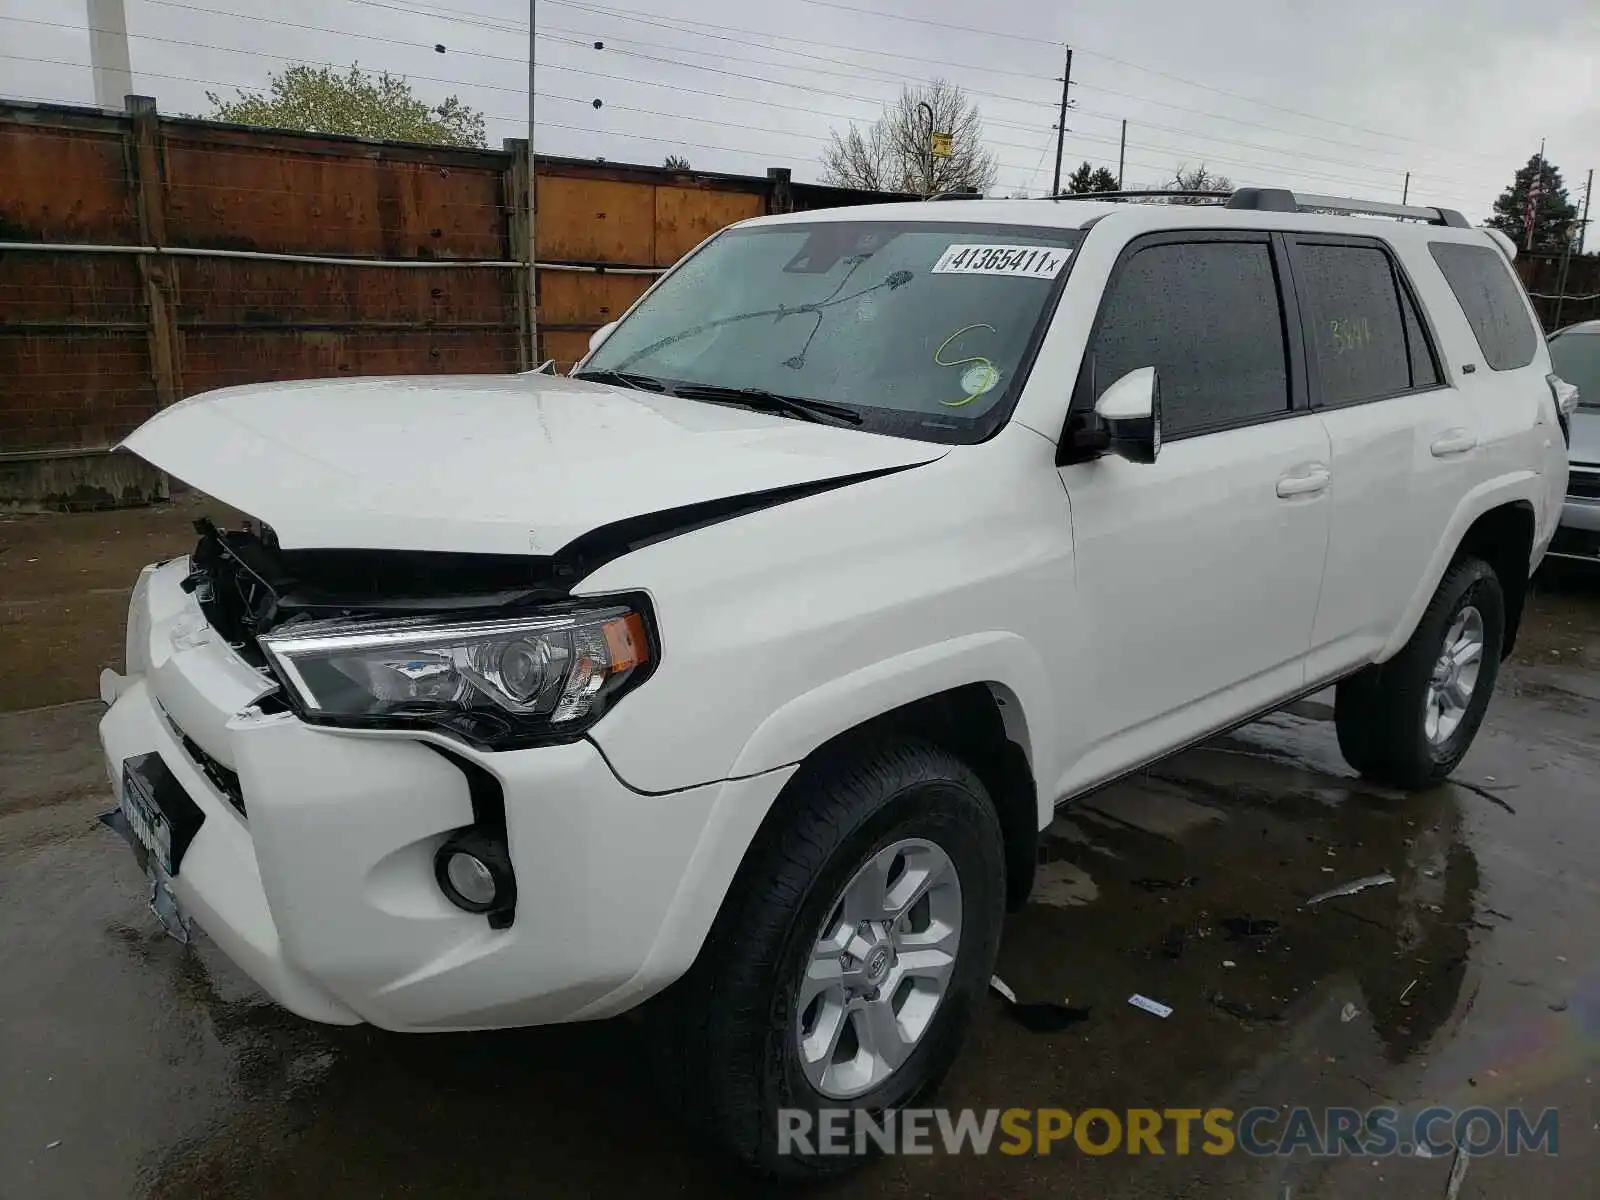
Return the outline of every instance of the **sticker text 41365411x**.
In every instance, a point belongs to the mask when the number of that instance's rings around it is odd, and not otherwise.
[[[1071,255],[1070,248],[1018,245],[952,244],[943,253],[931,269],[934,274],[996,275],[1040,279],[1052,279],[1057,277]]]

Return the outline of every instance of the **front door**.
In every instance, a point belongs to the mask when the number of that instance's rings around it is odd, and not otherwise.
[[[1075,393],[1074,411],[1083,409],[1127,371],[1154,365],[1159,375],[1164,423],[1161,453],[1149,466],[1109,456],[1061,468],[1070,503],[1077,573],[1073,639],[1093,678],[1074,678],[1063,731],[1070,748],[1058,796],[1078,791],[1286,699],[1301,690],[1328,539],[1329,442],[1320,420],[1305,407],[1299,380],[1300,348],[1284,335],[1296,322],[1284,309],[1282,248],[1255,234],[1166,234],[1137,240],[1124,252],[1108,284]]]

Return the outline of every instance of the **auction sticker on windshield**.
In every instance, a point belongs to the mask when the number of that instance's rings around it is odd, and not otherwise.
[[[1070,258],[1071,250],[1066,248],[1017,245],[951,244],[942,254],[930,271],[936,274],[967,274],[994,275],[1044,279],[1054,279]]]

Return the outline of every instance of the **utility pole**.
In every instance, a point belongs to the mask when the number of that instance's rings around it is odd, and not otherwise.
[[[527,202],[527,300],[530,343],[528,361],[535,370],[540,365],[537,306],[538,301],[536,221],[537,194],[536,189],[536,141],[535,99],[536,29],[535,14],[536,0],[529,0],[528,77],[527,93],[528,147]]]
[[[127,96],[133,92],[124,0],[87,0],[86,7],[88,22],[95,102],[100,109],[123,110]]]
[[[1062,165],[1064,149],[1064,135],[1066,131],[1066,122],[1069,105],[1069,92],[1071,81],[1072,49],[1067,47],[1059,120],[1057,127],[1057,143],[1052,197],[1060,194]]]
[[[1581,256],[1584,252],[1584,245],[1589,215],[1592,192],[1594,171],[1591,167],[1587,174],[1584,203],[1579,225],[1578,244],[1577,251]]]
[[[1127,119],[1122,119],[1121,124],[1121,135],[1119,147],[1119,167],[1117,175],[1117,186],[1119,191],[1123,189],[1127,126]]]
[[[1537,224],[1538,211],[1542,197],[1542,181],[1545,156],[1545,139],[1542,138],[1534,174],[1530,182],[1525,209],[1525,235],[1524,252],[1531,252],[1532,248],[1534,231]]]
[[[1408,170],[1405,174],[1405,179],[1403,188],[1402,205],[1404,205],[1408,202],[1410,173]]]
[[[926,101],[919,101],[917,107],[925,114],[927,127],[926,132],[925,161],[925,182],[924,193],[925,197],[932,196],[934,184],[934,133],[935,115],[932,105]]]

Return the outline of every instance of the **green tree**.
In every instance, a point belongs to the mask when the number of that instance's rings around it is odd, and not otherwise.
[[[1513,181],[1494,203],[1487,225],[1506,233],[1521,249],[1527,245],[1526,215],[1530,190],[1536,173],[1540,176],[1539,197],[1536,208],[1532,241],[1532,249],[1555,253],[1565,248],[1568,238],[1576,234],[1578,211],[1576,205],[1570,202],[1559,170],[1535,153],[1515,175]]]
[[[414,97],[407,79],[384,72],[375,76],[353,64],[346,73],[300,64],[269,76],[267,94],[236,89],[238,98],[226,101],[213,91],[206,94],[214,109],[208,119],[275,128],[472,147],[485,146],[485,117],[452,95],[433,107]]]
[[[1068,194],[1080,194],[1117,191],[1118,187],[1116,176],[1104,167],[1094,167],[1086,160],[1066,178],[1064,191]]]
[[[665,169],[683,171],[692,170],[690,162],[685,156],[675,154],[668,154],[665,159],[663,165]]]

